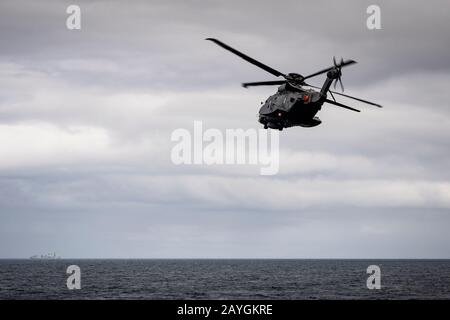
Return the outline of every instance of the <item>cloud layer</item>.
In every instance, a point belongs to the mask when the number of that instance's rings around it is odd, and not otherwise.
[[[170,1],[135,1],[132,6],[122,1],[81,1],[82,31],[68,31],[65,27],[67,2],[46,0],[37,5],[24,1],[3,1],[0,5],[0,37],[5,44],[0,50],[0,257],[22,257],[55,250],[65,257],[354,257],[435,257],[448,258],[450,215],[450,172],[448,168],[450,132],[450,94],[446,87],[450,80],[450,64],[447,57],[450,8],[443,0],[423,7],[418,1],[381,1],[382,30],[368,31],[365,24],[367,1],[282,2],[258,2]],[[277,88],[268,86],[246,90],[238,86],[241,82],[274,78],[205,40],[209,36],[217,37],[281,71],[307,74],[329,65],[333,55],[359,60],[358,65],[346,68],[343,75],[346,92],[384,104],[384,110],[358,105],[364,111],[359,114],[325,105],[319,115],[324,124],[312,129],[292,128],[280,134],[280,170],[277,176],[261,177],[257,166],[175,166],[170,160],[171,132],[178,127],[192,130],[194,120],[202,120],[206,128],[259,128],[256,116],[259,104]],[[320,85],[324,77],[317,77],[313,83]]]

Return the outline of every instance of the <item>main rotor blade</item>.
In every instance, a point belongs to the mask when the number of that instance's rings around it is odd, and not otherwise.
[[[373,102],[352,96],[345,94],[329,90],[330,93],[332,94],[336,94],[342,96],[359,101],[365,103],[381,108],[383,108],[383,106],[379,104],[377,104]],[[303,84],[306,86],[312,87],[317,89],[321,89],[320,87],[311,85],[309,84]]]
[[[284,80],[279,80],[275,81],[270,81],[256,82],[242,83],[242,85],[245,89],[246,88],[250,86],[257,86],[274,85],[281,85],[286,83],[286,81]]]
[[[334,92],[333,93],[352,99],[368,104],[381,108],[382,108],[382,105],[378,104],[362,99],[348,95],[342,93]]]
[[[325,99],[325,102],[338,106],[344,108],[357,112],[360,112],[360,110],[353,108],[337,102],[327,99]]]
[[[335,66],[334,66],[319,71],[304,77],[304,80],[327,72],[335,68]],[[356,61],[352,60],[348,60],[343,62],[338,65],[336,65],[336,67],[342,67],[357,63]]]
[[[207,38],[204,40],[208,40],[213,42],[225,49],[233,53],[247,61],[276,76],[281,76],[285,77],[286,76],[282,73],[258,61],[242,53],[235,49],[216,39],[212,38]]]

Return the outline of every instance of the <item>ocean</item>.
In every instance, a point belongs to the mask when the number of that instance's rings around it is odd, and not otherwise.
[[[175,259],[111,260],[0,260],[0,299],[204,299],[450,299],[450,260],[296,260],[248,259],[224,260],[195,259],[179,260]],[[65,271],[69,265],[78,265],[81,270],[81,290],[68,290],[66,284],[69,275]],[[381,271],[381,289],[368,290],[366,283],[368,277],[367,270],[368,265],[378,265]]]

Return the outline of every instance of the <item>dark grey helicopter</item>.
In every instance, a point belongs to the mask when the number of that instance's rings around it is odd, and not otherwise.
[[[313,127],[321,124],[321,120],[315,116],[325,102],[327,103],[354,111],[360,112],[360,110],[347,106],[336,101],[333,94],[339,95],[372,105],[381,108],[381,105],[365,100],[344,94],[329,90],[334,80],[334,87],[335,89],[338,81],[343,92],[344,89],[341,78],[341,69],[346,66],[357,63],[353,60],[342,61],[338,64],[333,56],[334,66],[327,68],[306,76],[295,73],[284,74],[246,55],[218,40],[213,38],[206,38],[209,40],[249,62],[278,77],[282,76],[284,80],[243,83],[243,87],[270,85],[280,85],[277,92],[265,101],[259,111],[259,122],[263,124],[265,128],[282,129],[294,126],[309,127]],[[306,84],[305,80],[319,75],[324,73],[328,74],[322,88]],[[305,86],[320,89],[320,91],[304,88]],[[333,100],[326,99],[329,91]]]

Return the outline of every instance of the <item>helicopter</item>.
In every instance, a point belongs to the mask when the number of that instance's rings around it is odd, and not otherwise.
[[[333,66],[329,67],[306,76],[296,73],[291,73],[285,74],[254,59],[218,40],[214,38],[205,38],[240,57],[250,63],[268,72],[277,77],[285,78],[282,80],[253,82],[241,83],[244,88],[255,86],[275,85],[279,85],[277,92],[266,100],[262,105],[259,111],[259,122],[264,125],[265,130],[268,128],[282,130],[285,128],[296,126],[305,127],[314,127],[319,125],[323,122],[316,115],[324,103],[326,103],[357,112],[361,111],[336,101],[334,95],[339,95],[381,108],[381,105],[345,94],[329,90],[332,84],[336,90],[336,84],[339,83],[343,93],[344,87],[341,78],[342,75],[341,68],[358,63],[353,60],[342,60],[338,63],[333,56]],[[327,77],[322,87],[313,86],[304,81],[314,77],[326,73]],[[306,87],[320,89],[320,91],[304,88]],[[328,99],[327,95],[328,91],[333,99]]]

